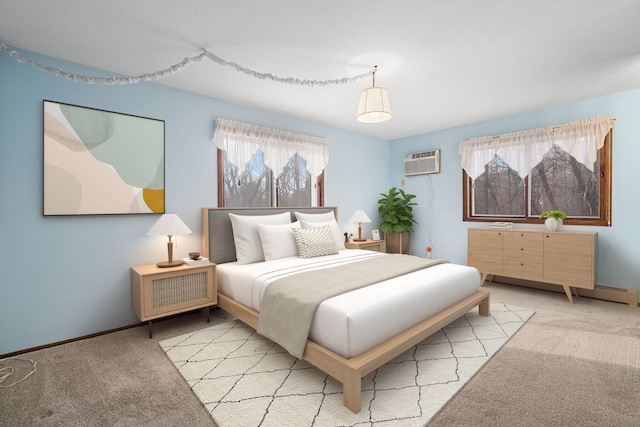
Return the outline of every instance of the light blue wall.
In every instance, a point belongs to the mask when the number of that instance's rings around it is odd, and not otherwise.
[[[330,145],[330,162],[325,174],[325,205],[339,206],[340,224],[345,230],[355,230],[356,226],[346,222],[353,211],[363,208],[373,219],[377,219],[376,201],[378,193],[386,190],[389,183],[388,142],[305,121],[240,106],[151,83],[123,86],[101,86],[72,82],[18,62],[6,55],[0,55],[0,205],[1,231],[0,258],[4,263],[0,289],[0,355],[128,325],[138,321],[130,306],[129,266],[158,262],[166,257],[165,240],[144,235],[159,215],[135,215],[42,217],[43,150],[42,103],[44,99],[165,120],[166,136],[166,212],[178,214],[194,233],[178,237],[175,257],[184,257],[189,251],[200,250],[200,208],[217,206],[216,151],[211,141],[216,118],[221,117],[327,138]],[[98,75],[100,71],[26,52],[26,55],[44,63],[78,73]]]
[[[216,151],[210,141],[217,116],[328,138],[330,146],[330,163],[326,170],[326,204],[339,206],[341,228],[354,231],[356,226],[346,222],[353,211],[363,208],[374,222],[362,225],[365,236],[380,225],[376,202],[381,193],[405,180],[404,190],[417,195],[417,227],[412,246],[413,254],[425,256],[429,209],[433,209],[431,236],[434,256],[466,264],[466,229],[480,224],[462,222],[462,178],[457,146],[461,139],[546,126],[608,113],[616,117],[613,145],[613,227],[589,227],[599,233],[598,284],[640,290],[640,267],[634,246],[640,234],[634,216],[640,209],[637,185],[640,175],[640,90],[633,91],[388,142],[297,119],[244,107],[150,83],[127,86],[96,86],[77,83],[45,73],[0,54],[0,239],[0,257],[5,261],[0,288],[0,355],[123,326],[138,322],[130,307],[129,266],[161,261],[166,255],[164,242],[144,235],[158,215],[42,217],[42,100],[45,99],[166,120],[166,212],[178,214],[195,233],[179,237],[176,257],[200,248],[200,208],[217,204]],[[442,174],[404,178],[401,163],[405,154],[437,148],[442,149]],[[36,60],[71,71],[97,75],[100,71],[26,52]]]
[[[403,178],[407,181],[404,190],[417,195],[416,201],[420,204],[416,211],[420,225],[416,230],[412,246],[413,254],[424,255],[428,244],[426,218],[429,208],[433,208],[432,238],[435,257],[448,259],[457,263],[466,263],[466,232],[469,227],[485,226],[480,223],[462,222],[462,173],[460,165],[461,158],[457,153],[459,141],[467,138],[511,132],[559,124],[600,115],[612,114],[616,119],[613,135],[612,227],[589,227],[565,226],[566,229],[597,231],[599,240],[597,281],[599,285],[626,288],[640,289],[640,265],[637,247],[640,231],[636,217],[640,211],[640,89],[612,95],[459,127],[391,141],[390,158],[391,184],[398,186]],[[436,148],[442,149],[442,172],[431,176],[433,187],[433,204],[429,207],[429,177],[423,176],[404,178],[402,164],[404,155]],[[532,224],[529,228],[541,228]]]

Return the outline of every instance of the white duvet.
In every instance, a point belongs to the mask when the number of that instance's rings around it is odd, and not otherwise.
[[[314,317],[309,338],[319,344],[346,358],[355,356],[390,338],[400,332],[475,292],[480,286],[480,274],[476,268],[456,264],[444,263],[331,298],[321,303]],[[259,312],[261,298],[268,284],[284,275],[294,274],[305,269],[324,268],[386,254],[364,250],[340,250],[339,254],[307,259],[292,257],[241,265],[234,262],[217,265],[218,290],[238,302]]]

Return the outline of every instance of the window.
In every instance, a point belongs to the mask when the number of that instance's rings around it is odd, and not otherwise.
[[[241,173],[239,168],[228,161],[223,161],[223,167],[218,169],[219,181],[223,182],[222,190],[223,194],[222,203],[218,206],[237,207],[267,207],[272,206],[271,189],[272,176],[270,169],[264,165],[263,157],[263,153],[260,149],[252,158]],[[218,149],[218,155],[224,159],[225,155],[224,151]]]
[[[463,157],[463,221],[508,221],[524,223],[540,223],[539,214],[545,210],[560,209],[568,215],[564,223],[578,225],[611,225],[611,154],[613,117],[603,116],[558,126],[492,137],[482,137],[460,142],[459,152]]]
[[[241,174],[238,167],[229,162],[224,160],[225,152],[218,149],[218,155],[221,159],[223,166],[218,169],[218,181],[223,184],[219,190],[219,206],[234,207],[261,207],[278,206],[285,207],[308,206],[324,206],[322,192],[318,190],[323,186],[323,174],[317,179],[313,181],[311,173],[306,169],[306,162],[297,154],[292,157],[279,177],[274,178],[272,171],[264,164],[264,154],[261,149],[254,155]]]
[[[316,205],[313,201],[312,197],[313,193],[311,186],[311,174],[307,171],[305,161],[296,153],[290,160],[285,167],[282,174],[278,178],[276,182],[277,192],[277,205],[285,207],[308,206]]]
[[[328,157],[328,146],[326,140],[320,138],[262,127],[218,118],[213,141],[218,148],[218,205],[227,207],[302,206],[324,206],[323,186],[324,182],[324,170]]]

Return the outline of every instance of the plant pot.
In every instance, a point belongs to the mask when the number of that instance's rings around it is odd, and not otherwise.
[[[563,224],[563,219],[547,218],[545,221],[545,225],[548,230],[553,232],[558,231],[559,231]]]
[[[390,253],[397,253],[407,254],[410,243],[411,234],[408,230],[403,232],[395,232],[386,234],[386,242]]]

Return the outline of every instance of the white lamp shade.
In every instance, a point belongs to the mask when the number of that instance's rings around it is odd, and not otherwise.
[[[152,236],[167,236],[191,234],[191,231],[176,214],[163,214],[149,230],[145,235]]]
[[[363,210],[357,210],[351,217],[348,222],[353,223],[367,223],[372,221],[370,219]]]
[[[366,123],[376,123],[383,122],[390,119],[392,115],[387,90],[384,88],[375,86],[366,89],[361,92],[357,115],[357,120]]]

